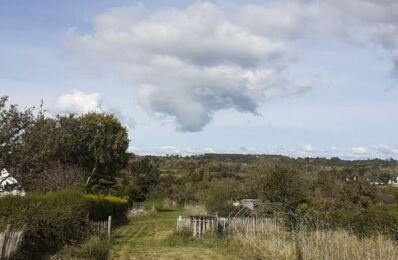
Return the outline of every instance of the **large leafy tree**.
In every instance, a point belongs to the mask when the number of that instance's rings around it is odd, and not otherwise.
[[[125,166],[128,160],[127,150],[129,142],[126,128],[122,126],[118,119],[111,114],[99,113],[91,113],[81,116],[72,115],[64,116],[59,116],[55,118],[41,118],[30,128],[26,132],[24,136],[24,151],[25,157],[30,159],[25,160],[25,167],[31,175],[29,178],[37,178],[40,173],[51,166],[55,162],[67,165],[76,165],[85,170],[86,174],[86,185],[89,189],[96,185],[99,190],[103,186],[111,186],[113,182],[109,182],[116,173]]]
[[[17,174],[27,190],[37,190],[34,184],[40,183],[40,179],[47,178],[49,172],[54,172],[54,165],[61,165],[58,169],[68,169],[68,167],[77,167],[85,172],[87,189],[97,186],[97,188],[106,188],[114,183],[113,176],[125,166],[128,160],[127,150],[129,143],[127,130],[114,115],[103,113],[89,113],[81,116],[73,115],[58,116],[54,118],[46,117],[41,109],[37,111],[33,108],[28,108],[24,110],[20,110],[17,105],[7,105],[8,97],[0,97],[0,167],[11,169]],[[56,178],[57,182],[62,178]],[[39,187],[41,191],[44,187]]]
[[[308,197],[308,186],[303,178],[297,170],[291,166],[278,164],[259,163],[258,167],[249,175],[246,183],[246,187],[249,197],[262,199],[272,202],[280,203],[289,211],[295,210],[299,203],[307,201]]]
[[[23,145],[23,138],[24,134],[29,127],[33,124],[36,118],[33,112],[34,108],[28,108],[24,110],[20,110],[17,105],[11,104],[12,105],[7,105],[8,99],[7,95],[0,98],[0,167],[4,167],[8,168],[17,166],[21,163],[20,152]],[[41,116],[41,113],[38,114]]]
[[[132,160],[129,162],[127,171],[124,182],[127,188],[128,186],[128,191],[126,191],[131,199],[138,200],[142,200],[146,199],[149,192],[158,184],[159,180],[160,172],[158,168],[153,164],[149,158],[146,157],[141,159],[136,160]]]
[[[127,165],[128,159],[127,149],[129,144],[128,135],[126,128],[122,126],[118,119],[111,114],[97,113],[90,113],[79,118],[80,126],[80,141],[79,146],[84,147],[84,151],[81,155],[82,166],[91,171],[91,173],[87,180],[86,184],[88,187],[94,178],[97,182],[97,186],[102,176],[111,176]],[[103,184],[107,184],[105,181]]]

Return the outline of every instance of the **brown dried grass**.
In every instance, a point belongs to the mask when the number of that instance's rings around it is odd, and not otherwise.
[[[265,231],[259,234],[240,232],[234,234],[233,240],[243,246],[242,249],[249,258],[262,259],[279,259],[332,260],[337,259],[341,260],[372,259],[398,259],[398,247],[397,243],[381,235],[371,238],[360,239],[344,230],[307,230],[303,229],[295,233],[287,231],[284,228],[270,223],[266,227]]]

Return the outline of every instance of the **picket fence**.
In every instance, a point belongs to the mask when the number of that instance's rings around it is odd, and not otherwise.
[[[188,218],[182,218],[180,215],[177,220],[177,231],[188,230],[192,232],[193,237],[202,237],[203,234],[208,231],[219,231],[225,233],[235,233],[239,232],[248,233],[255,233],[253,234],[264,232],[267,228],[268,225],[272,225],[276,226],[281,224],[280,220],[273,218],[250,217],[242,218],[226,218],[207,216],[191,216]]]
[[[1,232],[0,235],[0,259],[3,260],[11,258],[13,255],[17,250],[22,241],[23,235],[23,231],[11,231],[11,227],[8,224],[5,230],[6,231]]]
[[[269,225],[277,226],[277,225],[281,224],[281,221],[277,219],[273,218],[253,217],[252,218],[248,217],[246,218],[234,218],[228,219],[228,221],[227,228],[229,233],[240,233],[253,234],[262,233],[266,230]]]
[[[99,236],[106,236],[109,238],[111,237],[112,223],[112,218],[113,217],[109,216],[107,221],[99,221],[93,222],[95,221],[90,221],[90,226],[91,232]]]

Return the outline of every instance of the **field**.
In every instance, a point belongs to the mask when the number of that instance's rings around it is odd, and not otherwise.
[[[360,239],[344,230],[300,230],[294,233],[288,231],[282,227],[270,223],[265,225],[264,232],[253,236],[253,233],[239,232],[232,236],[225,238],[212,234],[207,234],[203,238],[192,239],[190,233],[175,233],[176,218],[180,215],[187,215],[188,211],[180,208],[174,210],[168,209],[163,209],[160,202],[145,202],[142,207],[149,209],[156,207],[156,211],[144,216],[131,218],[128,224],[115,230],[112,246],[109,259],[290,259],[323,259],[327,260],[338,259],[398,259],[398,248],[396,242],[382,236]]]
[[[184,214],[183,210],[179,209],[175,210],[158,209],[156,214],[152,214],[136,218],[132,218],[128,224],[115,230],[114,241],[110,254],[110,259],[114,260],[119,259],[210,259],[239,259],[233,255],[230,255],[225,249],[209,246],[208,243],[195,242],[181,243],[176,240],[174,233],[177,217]],[[150,207],[151,203],[146,203],[146,207]]]

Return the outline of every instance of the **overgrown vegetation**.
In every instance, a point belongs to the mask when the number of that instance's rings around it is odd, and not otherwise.
[[[9,224],[14,228],[19,229],[24,228],[24,239],[19,254],[24,259],[39,259],[44,256],[53,254],[67,245],[76,245],[84,241],[90,234],[89,220],[106,220],[109,215],[113,216],[113,219],[120,221],[125,220],[128,205],[126,200],[112,196],[90,195],[85,195],[80,192],[72,191],[57,191],[23,197],[13,197],[9,196],[0,199],[0,223]]]
[[[269,224],[261,234],[252,234],[240,233],[233,236],[229,242],[230,248],[241,248],[238,251],[242,259],[301,259],[316,260],[320,259],[331,260],[335,259],[350,260],[373,259],[396,259],[398,256],[398,247],[396,243],[388,238],[380,235],[370,238],[361,239],[345,230],[311,230],[301,229],[294,233],[287,231],[282,227]]]

